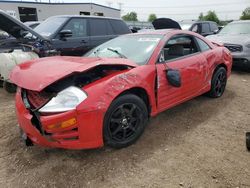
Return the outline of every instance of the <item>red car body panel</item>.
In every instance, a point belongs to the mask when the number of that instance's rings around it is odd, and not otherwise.
[[[57,56],[52,57],[42,58],[38,59],[29,61],[14,68],[10,75],[10,79],[17,85],[20,87],[35,91],[41,91],[46,87],[54,82],[63,78],[73,73],[82,72],[86,71],[94,67],[101,65],[127,65],[132,67],[136,67],[136,64],[127,59],[107,58],[83,58],[75,57]],[[36,69],[38,71],[32,71]],[[32,77],[32,82],[31,80]]]
[[[139,66],[128,60],[116,58],[110,59],[91,58],[69,57],[60,57],[46,58],[26,63],[15,68],[11,75],[11,80],[22,88],[37,91],[41,91],[49,85],[67,76],[76,72],[84,72],[98,65],[126,65],[132,68],[115,72],[89,84],[86,85],[82,88],[88,95],[87,99],[77,106],[76,110],[57,114],[49,115],[41,114],[40,119],[42,128],[49,134],[51,141],[41,134],[31,123],[32,115],[26,108],[19,89],[16,95],[16,109],[19,125],[33,142],[40,145],[48,147],[56,147],[74,149],[94,148],[103,146],[103,122],[105,114],[110,105],[121,93],[137,88],[143,90],[147,94],[150,108],[150,116],[154,116],[167,109],[204,93],[210,90],[212,77],[215,69],[218,65],[222,65],[226,67],[228,76],[231,74],[232,58],[228,50],[224,47],[216,46],[201,36],[187,31],[175,30],[167,31],[162,31],[152,32],[152,34],[164,34],[165,36],[159,43],[149,60],[147,65]],[[161,50],[166,42],[175,34],[190,34],[202,39],[211,47],[211,50],[205,51],[192,56],[177,60],[168,63],[156,64]],[[182,76],[182,86],[178,88],[171,86],[166,79],[166,69],[179,69]],[[76,124],[68,128],[51,130],[47,127],[67,120],[71,118],[76,118]],[[67,138],[77,138],[72,140]]]

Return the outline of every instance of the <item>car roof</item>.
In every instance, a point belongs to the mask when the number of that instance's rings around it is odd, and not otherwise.
[[[231,24],[236,23],[250,23],[250,20],[237,20],[239,21],[234,21],[228,24],[230,24],[233,23]]]
[[[191,23],[189,24],[198,23],[217,23],[213,21],[201,21],[197,20],[199,21],[192,20],[188,21],[190,20],[185,20],[187,21],[183,20],[178,23]]]
[[[54,18],[58,17],[61,18],[59,17],[66,18],[92,18],[105,19],[120,20],[122,19],[109,17],[99,16],[95,16],[81,15],[58,15],[56,16],[52,16],[48,18]]]
[[[156,30],[142,31],[144,32],[129,34],[132,35],[148,35],[146,34],[151,35],[151,34],[154,35],[161,35],[176,34],[187,34],[195,36],[197,35],[196,33],[189,31],[177,29],[158,29],[160,30]]]

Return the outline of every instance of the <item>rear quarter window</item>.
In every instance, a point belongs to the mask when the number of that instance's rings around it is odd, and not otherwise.
[[[91,19],[89,20],[90,26],[90,35],[93,36],[99,36],[112,35],[113,33],[112,28],[110,24],[107,19]]]
[[[200,39],[196,37],[196,39],[200,48],[200,51],[203,52],[211,49],[207,43]]]
[[[119,20],[110,20],[110,22],[115,33],[115,34],[119,34],[118,35],[130,33],[130,31],[128,27],[123,21]]]

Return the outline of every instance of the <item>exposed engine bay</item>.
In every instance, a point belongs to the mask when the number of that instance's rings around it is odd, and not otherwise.
[[[125,70],[131,69],[131,67],[123,65],[100,65],[96,67],[94,67],[94,68],[82,73],[74,73],[50,85],[40,92],[27,90],[23,90],[27,96],[27,98],[32,106],[30,106],[34,109],[40,108],[41,107],[48,102],[51,98],[56,96],[59,92],[66,88],[71,86],[75,86],[81,88],[87,85],[105,77]]]

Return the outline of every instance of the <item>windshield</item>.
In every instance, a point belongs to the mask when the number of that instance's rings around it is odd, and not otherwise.
[[[36,32],[45,37],[49,37],[55,33],[59,28],[67,19],[66,17],[52,17],[50,18],[49,18],[43,22],[34,29]]]
[[[191,28],[192,24],[192,23],[183,22],[185,23],[179,22],[180,27],[181,25],[182,30],[189,30]]]
[[[248,22],[244,23],[233,23],[229,24],[222,29],[221,30],[219,33],[220,34],[250,34],[250,23]]]
[[[139,65],[143,65],[147,63],[147,62],[151,56],[155,48],[163,36],[164,35],[146,34],[139,34],[135,35],[126,35],[118,37],[103,44],[95,48],[85,55],[87,57],[112,57],[127,58],[133,61],[137,64]]]

